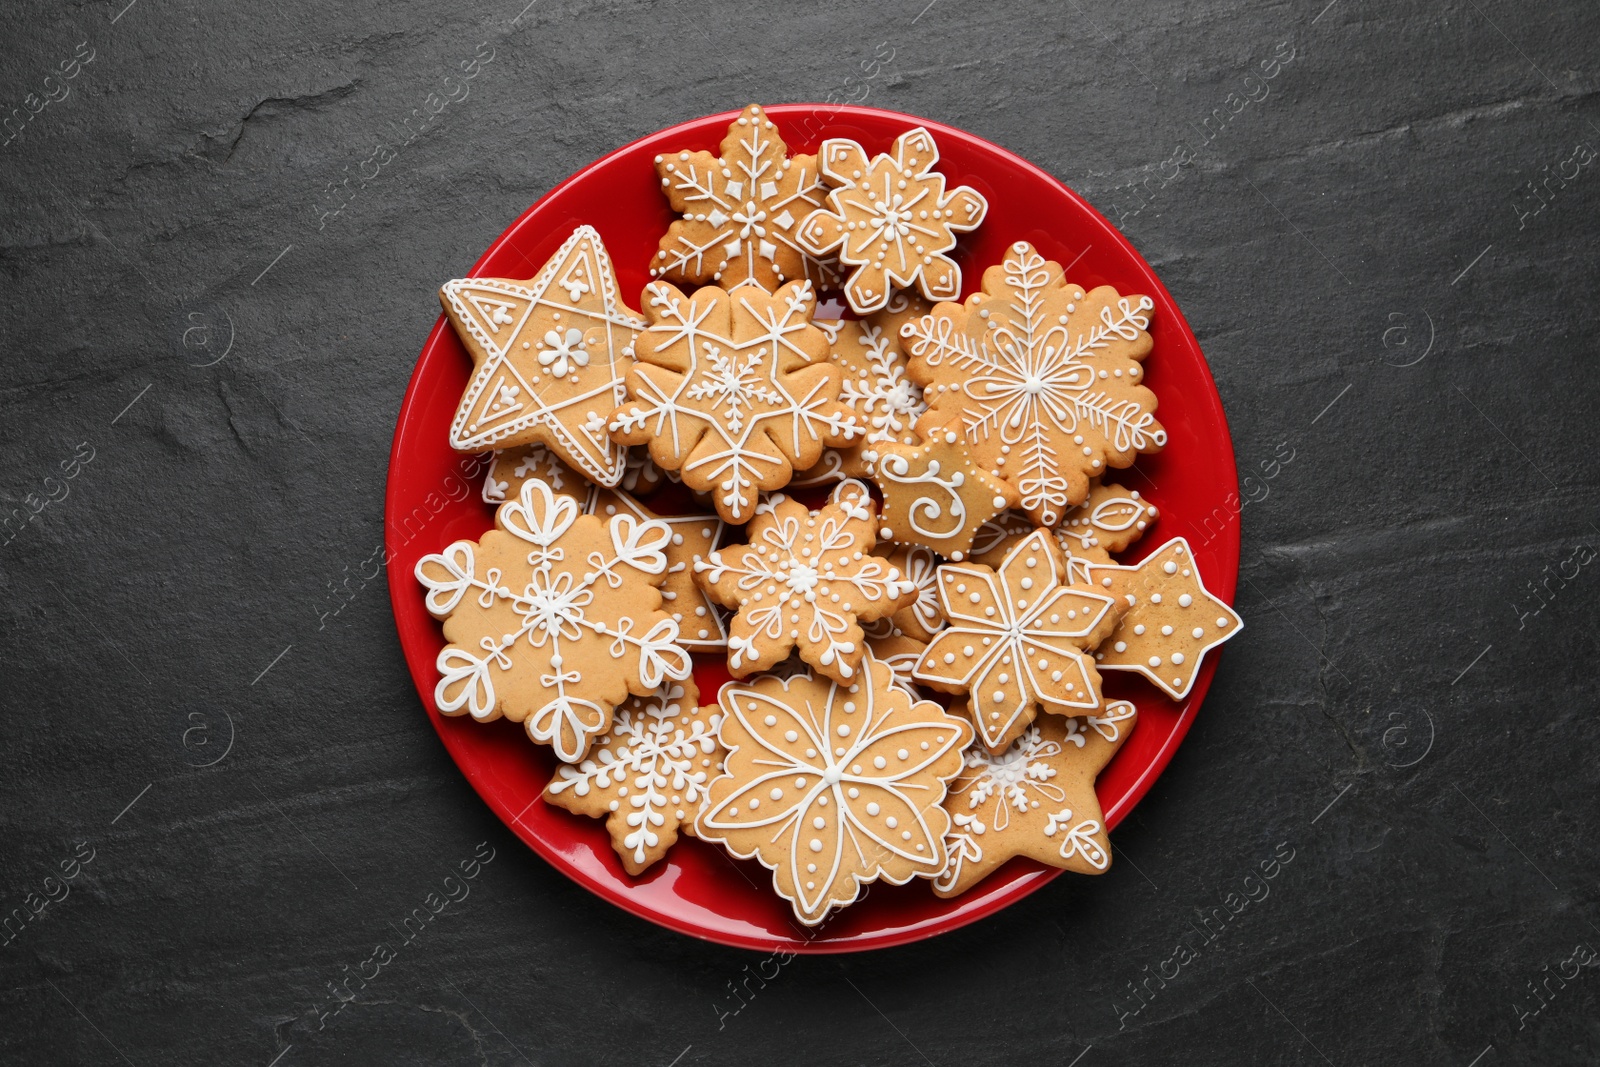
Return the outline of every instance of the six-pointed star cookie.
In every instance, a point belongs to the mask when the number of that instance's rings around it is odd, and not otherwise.
[[[623,477],[623,449],[608,438],[606,424],[624,398],[623,379],[630,363],[630,344],[646,323],[622,303],[611,261],[596,230],[580,225],[532,281],[468,277],[445,283],[439,294],[446,314],[474,361],[475,369],[451,424],[450,445],[465,452],[543,442],[563,461],[599,484],[614,485]]]
[[[825,445],[843,445],[864,432],[854,413],[839,401],[841,370],[827,361],[827,337],[810,322],[816,300],[809,282],[790,283],[771,294],[750,283],[729,292],[713,287],[701,288],[690,298],[671,285],[656,281],[644,290],[649,325],[634,344],[637,362],[626,378],[631,402],[619,410],[611,424],[612,438],[628,444],[649,444],[651,457],[660,468],[680,471],[683,482],[693,490],[712,491],[714,508],[730,523],[743,524],[755,513],[758,490],[777,490],[788,483],[794,471],[816,463]]]
[[[933,429],[921,446],[879,445],[873,475],[884,497],[880,535],[886,541],[924,545],[953,560],[960,561],[970,552],[979,526],[1020,502],[1017,489],[988,473],[974,461],[968,443],[955,429]]]
[[[1037,530],[1009,551],[998,571],[975,564],[946,564],[938,572],[942,605],[951,624],[935,636],[913,674],[918,680],[949,692],[970,693],[969,712],[984,744],[1000,752],[1031,723],[1040,707],[1063,716],[1095,711],[1101,706],[1100,677],[1084,651],[1096,646],[1114,627],[1118,612],[1112,598],[1085,588],[1063,586],[1061,568],[1046,531]]]
[[[942,805],[946,781],[959,771],[971,728],[930,701],[915,702],[892,684],[889,667],[868,658],[855,681],[847,685],[806,672],[784,680],[766,674],[750,682],[725,684],[718,696],[724,716],[718,734],[727,751],[724,775],[711,782],[709,798],[695,826],[699,838],[720,843],[736,856],[756,859],[774,872],[775,890],[793,905],[797,918],[808,926],[818,924],[831,909],[856,901],[862,885],[878,880],[900,885],[917,876],[933,878],[943,870],[949,818]]]
[[[728,667],[735,677],[744,677],[782,660],[796,647],[802,659],[830,677],[846,682],[855,675],[865,651],[860,623],[884,618],[908,603],[915,589],[890,563],[871,553],[875,543],[875,506],[865,484],[851,479],[835,487],[826,506],[816,512],[780,494],[766,500],[747,529],[748,544],[721,548],[695,564],[695,580],[717,602],[737,611],[728,640]]]
[[[966,750],[962,772],[951,784],[944,803],[954,823],[946,839],[951,861],[935,882],[935,894],[946,898],[960,894],[1013,856],[1024,856],[1048,865],[1086,874],[1104,874],[1111,865],[1111,849],[1095,787],[1096,778],[1126,740],[1138,717],[1133,705],[1125,701],[1110,702],[1101,714],[1078,719],[1048,716],[1028,726],[1014,744],[998,755],[975,743]]]
[[[824,140],[819,158],[824,178],[831,187],[827,206],[808,215],[795,236],[800,246],[818,256],[836,252],[842,264],[854,268],[845,285],[845,297],[858,314],[867,315],[886,306],[895,287],[917,287],[928,300],[954,300],[961,291],[961,269],[945,254],[955,246],[957,233],[973,230],[981,223],[989,207],[981,194],[966,185],[947,191],[944,176],[932,169],[940,157],[932,135],[922,126],[898,136],[889,153],[870,158],[858,142],[841,138]]]
[[[544,789],[544,800],[578,814],[606,818],[613,847],[629,874],[638,875],[662,857],[675,842],[681,829],[690,834],[710,780],[721,773],[724,752],[715,736],[722,715],[718,706],[697,707],[698,691],[692,681],[667,681],[651,695],[631,697],[616,710],[610,730],[596,741],[581,764],[562,764]]]
[[[908,373],[924,387],[928,424],[962,429],[981,464],[1017,487],[1024,509],[1039,526],[1052,527],[1089,494],[1089,478],[1104,474],[1107,466],[1128,467],[1139,453],[1157,451],[1168,437],[1154,416],[1156,395],[1142,384],[1142,360],[1149,354],[1152,301],[1148,296],[1123,297],[1108,285],[1087,292],[1065,282],[1061,266],[1020,241],[1012,245],[1003,262],[984,271],[982,290],[962,304],[945,303],[902,328],[912,357]]]
[[[750,280],[771,291],[786,282],[808,279],[821,288],[834,288],[839,277],[832,258],[812,254],[797,245],[793,236],[801,221],[822,205],[827,190],[818,173],[815,155],[788,156],[786,143],[758,105],[749,105],[729,127],[720,147],[720,158],[704,151],[657,155],[655,164],[662,188],[681,219],[672,223],[651,265],[651,275],[676,283],[714,283],[728,289]]]
[[[1089,565],[1091,585],[1121,599],[1128,606],[1121,620],[1095,653],[1096,665],[1102,670],[1129,671],[1141,673],[1177,701],[1185,698],[1195,681],[1204,655],[1242,630],[1242,618],[1225,602],[1205,589],[1188,542],[1183,538],[1173,538],[1135,566]]]
[[[518,498],[498,508],[495,527],[478,541],[460,540],[417,561],[414,573],[426,588],[425,607],[442,622],[447,646],[438,654],[435,700],[442,715],[469,713],[482,722],[503,716],[523,724],[531,739],[550,745],[566,763],[582,759],[594,737],[609,729],[613,710],[629,694],[646,695],[667,679],[687,679],[692,664],[678,642],[678,624],[662,610],[659,587],[668,566],[662,550],[671,538],[667,525],[620,514],[607,521],[580,513],[576,501],[554,495],[545,483],[534,478],[524,482]]]

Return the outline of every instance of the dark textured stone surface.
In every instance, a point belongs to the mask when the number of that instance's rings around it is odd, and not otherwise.
[[[1,150],[0,499],[62,494],[0,550],[2,907],[21,907],[82,841],[94,860],[0,951],[0,1058],[9,1063],[544,1064],[793,1063],[1579,1064],[1600,1061],[1600,967],[1531,993],[1582,944],[1599,948],[1595,683],[1599,578],[1594,424],[1599,160],[1537,200],[1527,188],[1600,139],[1600,9],[1591,3],[1456,2],[861,4],[440,3],[14,3],[0,17],[0,113],[66,87]],[[1247,498],[1239,605],[1250,627],[1226,652],[1208,703],[1178,759],[1115,839],[1121,859],[1105,879],[1064,878],[997,917],[932,942],[864,957],[796,959],[736,1016],[725,985],[757,957],[658,931],[589,896],[521,847],[479,802],[429,729],[404,670],[381,577],[369,582],[392,424],[415,355],[438,310],[431,293],[557,180],[633,137],[708,111],[858,92],[878,41],[894,52],[864,101],[965,127],[1040,163],[1109,214],[1161,273],[1205,345],[1232,423]],[[471,891],[320,1031],[315,1009],[480,840],[498,851]],[[483,42],[495,52],[460,100],[319,231],[327,184],[352,171]],[[1131,992],[1259,863],[1293,850],[1276,879],[1142,1007]],[[46,85],[82,41],[94,60]]]

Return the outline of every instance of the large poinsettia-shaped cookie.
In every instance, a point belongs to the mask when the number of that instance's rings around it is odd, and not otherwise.
[[[662,857],[677,839],[680,829],[690,833],[710,781],[721,772],[723,751],[715,736],[722,715],[718,706],[697,707],[698,693],[693,681],[669,681],[647,697],[632,697],[616,711],[610,730],[597,741],[579,765],[561,765],[545,787],[544,800],[578,814],[606,818],[613,847],[629,874],[638,875]]]
[[[889,153],[870,157],[859,143],[843,138],[825,140],[819,158],[824,178],[833,188],[828,195],[828,208],[816,210],[804,221],[796,235],[799,246],[819,256],[835,252],[843,264],[854,269],[845,284],[845,297],[858,314],[866,315],[885,307],[895,287],[917,287],[928,300],[954,300],[961,291],[961,269],[947,254],[956,244],[956,234],[977,228],[987,213],[987,202],[977,190],[966,186],[947,189],[944,176],[933,169],[940,157],[933,136],[920,126],[897,137]]]
[[[809,926],[821,922],[830,909],[856,901],[862,885],[880,879],[898,885],[918,876],[933,878],[945,868],[949,818],[942,806],[946,782],[959,771],[971,728],[930,701],[917,702],[892,684],[889,667],[868,658],[857,680],[847,685],[803,672],[785,680],[766,674],[751,682],[725,684],[718,697],[724,715],[718,734],[728,752],[724,775],[711,782],[709,799],[696,824],[698,837],[721,843],[740,858],[754,857],[773,871],[776,891],[792,903],[798,919]]]
[[[790,283],[772,294],[751,283],[730,291],[708,286],[689,297],[670,284],[655,282],[645,289],[647,328],[635,343],[636,365],[628,372],[627,387],[632,400],[611,421],[613,439],[629,444],[649,444],[651,458],[662,469],[677,471],[691,489],[710,492],[717,511],[729,523],[744,524],[755,513],[759,490],[775,490],[787,484],[795,471],[816,464],[825,445],[843,445],[863,434],[861,422],[839,399],[842,372],[827,361],[828,339],[811,321],[816,299],[809,282]]]
[[[678,624],[663,610],[659,588],[668,567],[662,550],[672,535],[666,525],[619,513],[608,521],[580,513],[577,501],[554,495],[543,481],[531,479],[523,484],[518,497],[497,509],[496,526],[477,542],[461,540],[418,561],[414,573],[427,589],[426,609],[444,622],[445,647],[439,654],[436,702],[443,715],[469,713],[482,722],[503,716],[523,724],[532,739],[550,745],[564,762],[581,760],[595,737],[610,728],[614,708],[630,694],[647,695],[668,679],[688,678],[691,659],[677,644]]]
[[[1107,466],[1128,467],[1139,453],[1156,451],[1166,443],[1166,432],[1155,419],[1156,395],[1142,384],[1142,360],[1149,354],[1152,301],[1147,296],[1123,296],[1108,285],[1087,292],[1066,282],[1060,264],[1045,259],[1026,242],[1015,242],[1002,263],[985,271],[981,291],[962,304],[945,303],[902,329],[912,355],[910,374],[924,386],[928,426],[960,426],[982,464],[1020,491],[1023,508],[1038,526],[1054,526],[1088,495],[1090,479],[1105,473]]]
[[[739,678],[781,662],[797,646],[802,659],[830,677],[846,682],[855,676],[865,651],[861,623],[884,618],[912,602],[916,587],[886,560],[873,554],[877,512],[866,485],[851,479],[836,486],[825,507],[815,512],[781,494],[763,503],[747,530],[748,544],[726,547],[695,563],[697,583],[716,601],[737,611],[728,640],[730,671]]]
[[[1095,787],[1096,778],[1126,740],[1138,717],[1134,706],[1126,701],[1111,702],[1100,714],[1077,719],[1048,716],[1028,726],[1014,744],[998,755],[976,744],[967,749],[962,773],[951,783],[944,803],[954,823],[947,839],[950,863],[935,882],[935,892],[942,897],[957,896],[1013,856],[1024,856],[1045,864],[1085,874],[1104,874],[1111,865],[1111,849]]]
[[[808,279],[824,289],[837,285],[836,265],[828,258],[813,254],[795,244],[794,232],[811,212],[822,205],[827,189],[819,176],[815,155],[790,156],[778,130],[758,105],[749,105],[729,127],[717,157],[704,151],[663,154],[654,161],[663,191],[682,218],[670,226],[651,265],[651,275],[677,283],[702,284],[715,283],[729,289],[750,280],[771,291],[786,282]]]
[[[542,442],[563,462],[600,484],[616,485],[624,474],[624,450],[609,439],[606,424],[624,398],[623,379],[631,360],[628,354],[635,332],[646,324],[621,301],[611,260],[595,229],[580,225],[531,281],[468,277],[446,283],[439,294],[446,314],[477,367],[460,401],[449,435],[452,448],[476,452]]]
[[[938,570],[939,592],[950,625],[934,637],[913,674],[919,680],[948,691],[970,693],[970,714],[982,740],[993,751],[1003,750],[1034,719],[1040,707],[1062,715],[1081,714],[1101,707],[1100,677],[1084,651],[1096,647],[1112,629],[1118,616],[1117,603],[1109,596],[1064,584],[1060,560],[1045,530],[1037,530],[1009,551],[998,570],[976,564],[946,564]]]

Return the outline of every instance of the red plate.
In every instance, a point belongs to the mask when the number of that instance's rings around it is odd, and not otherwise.
[[[733,860],[706,843],[684,838],[641,879],[626,875],[611,848],[604,824],[537,802],[556,761],[512,723],[441,717],[433,699],[442,628],[425,611],[422,588],[412,574],[417,560],[459,538],[476,538],[492,525],[492,511],[479,498],[480,475],[463,473],[474,461],[448,448],[448,427],[471,370],[470,358],[441,316],[422,349],[401,408],[392,448],[386,505],[390,592],[401,642],[421,699],[448,751],[479,794],[522,840],[575,881],[632,913],[677,931],[731,946],[811,952],[846,952],[897,945],[958,928],[1019,900],[1062,872],[1015,859],[958,899],[938,900],[923,879],[902,887],[875,885],[867,897],[812,931],[802,930],[758,863]],[[1188,536],[1210,590],[1231,601],[1237,578],[1239,538],[1235,460],[1219,396],[1193,333],[1149,265],[1100,214],[1049,175],[1005,150],[959,130],[900,114],[868,108],[788,105],[767,109],[793,151],[814,152],[824,136],[849,136],[874,153],[886,151],[895,137],[920,123],[934,133],[942,154],[939,167],[951,183],[973,185],[989,200],[988,218],[956,250],[969,294],[1012,242],[1022,238],[1064,265],[1071,281],[1086,288],[1109,283],[1125,294],[1148,294],[1155,302],[1146,382],[1160,397],[1159,417],[1170,435],[1166,450],[1121,476],[1161,508],[1161,518],[1138,548],[1147,551],[1172,536]],[[597,227],[615,261],[624,294],[633,299],[649,280],[646,267],[672,217],[652,163],[659,152],[716,149],[735,111],[664,130],[614,152],[567,180],[523,214],[465,275],[530,278],[580,223]],[[1152,786],[1187,732],[1215,671],[1213,652],[1186,700],[1177,705],[1132,675],[1108,674],[1107,694],[1134,700],[1140,711],[1139,726],[1097,783],[1108,826],[1115,827]],[[706,702],[728,676],[717,657],[699,657],[695,676]]]

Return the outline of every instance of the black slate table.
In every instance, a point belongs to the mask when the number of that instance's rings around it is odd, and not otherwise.
[[[1587,1064],[1600,1060],[1597,808],[1596,326],[1600,7],[1585,2],[1298,0],[1294,2],[754,4],[601,2],[240,4],[116,0],[68,5],[12,4],[0,17],[0,271],[6,288],[0,380],[1,538],[0,910],[11,916],[0,958],[0,1060],[21,1064],[1081,1064]],[[708,112],[831,95],[957,124],[1039,163],[1108,214],[1160,272],[1201,338],[1230,417],[1243,485],[1240,608],[1247,621],[1179,758],[1115,838],[1119,861],[1104,879],[1063,878],[999,916],[928,943],[861,957],[795,959],[737,1008],[729,989],[758,957],[661,931],[594,899],[522,847],[475,797],[429,727],[403,665],[379,568],[386,450],[411,364],[438,311],[432,293],[556,181],[635,136]],[[458,862],[479,863],[466,895],[335,1014],[332,992]],[[394,159],[372,159],[433,93],[446,104]],[[442,79],[479,57],[466,98]]]

